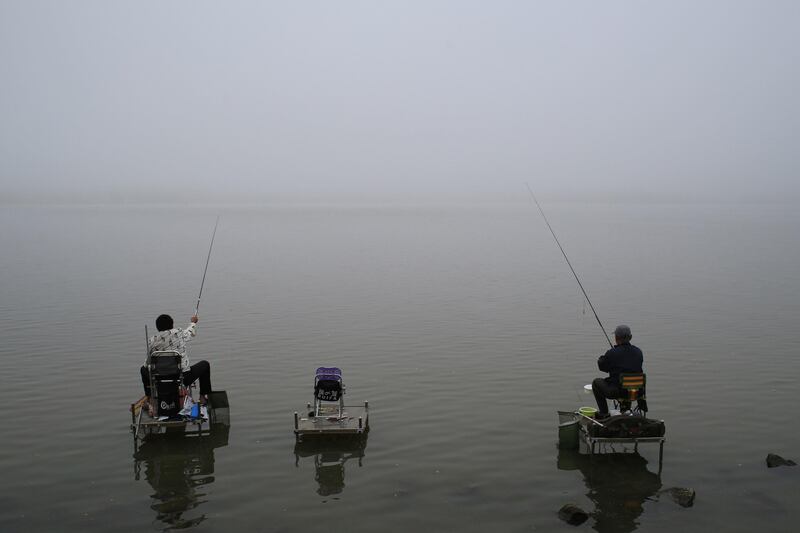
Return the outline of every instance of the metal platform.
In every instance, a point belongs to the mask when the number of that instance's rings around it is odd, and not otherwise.
[[[352,436],[364,434],[369,431],[369,405],[366,401],[363,406],[345,406],[341,412],[338,404],[320,407],[318,416],[314,416],[314,412],[309,403],[302,415],[298,412],[294,412],[294,432],[298,440],[310,436],[322,436],[347,435]]]
[[[221,425],[230,425],[228,397],[226,391],[216,391],[209,394],[207,408],[208,420],[187,418],[176,420],[159,420],[150,416],[146,409],[142,409],[140,404],[131,404],[131,428],[135,440],[143,440],[151,436],[160,435],[172,435],[195,436],[211,434],[212,426]]]
[[[663,462],[663,449],[665,440],[665,436],[653,437],[595,437],[590,434],[588,428],[592,424],[599,424],[594,419],[575,413],[579,420],[579,435],[581,439],[587,447],[588,455],[593,456],[598,451],[600,446],[604,445],[623,444],[633,445],[634,452],[638,452],[638,445],[641,443],[659,443],[659,475],[661,471]]]

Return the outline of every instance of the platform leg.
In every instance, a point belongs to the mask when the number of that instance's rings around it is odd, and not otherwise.
[[[663,452],[664,442],[663,439],[660,443],[659,456],[659,474],[660,476],[661,472],[663,464]]]
[[[141,420],[144,409],[143,405],[140,409],[138,417],[134,434],[134,441],[138,441],[138,436],[141,424]]]

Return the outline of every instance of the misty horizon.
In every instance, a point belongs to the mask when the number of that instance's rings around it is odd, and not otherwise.
[[[134,192],[126,193],[121,191],[89,194],[24,193],[17,195],[4,194],[0,202],[2,206],[166,206],[201,207],[357,207],[459,207],[522,206],[533,205],[523,185],[516,190],[469,196],[463,194],[426,196],[420,192],[416,194],[378,195],[355,194],[349,195],[319,194],[299,195],[236,195],[214,192],[185,195],[176,190],[174,196],[162,199]],[[632,202],[647,205],[675,204],[740,205],[786,205],[795,203],[797,199],[793,197],[776,198],[771,195],[714,196],[709,194],[705,196],[673,194],[629,194],[605,192],[594,194],[587,193],[581,194],[552,193],[538,196],[541,202],[556,204],[568,204],[573,203],[621,205]]]
[[[435,5],[356,2],[300,5],[176,3],[132,7],[101,2],[58,3],[4,2],[0,8],[0,58],[4,83],[0,107],[0,203],[291,203],[310,204],[527,203],[526,181],[544,201],[735,202],[791,203],[800,199],[795,137],[800,121],[797,99],[800,78],[794,61],[800,46],[795,26],[800,6],[791,2],[719,2],[709,3],[540,5],[521,3],[442,2]]]

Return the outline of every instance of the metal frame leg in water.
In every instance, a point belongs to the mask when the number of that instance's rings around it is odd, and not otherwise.
[[[630,438],[603,438],[590,436],[583,426],[580,430],[582,437],[589,450],[590,458],[593,458],[596,452],[594,447],[599,444],[612,444],[616,443],[623,444],[634,444],[634,452],[638,452],[638,447],[639,443],[659,443],[659,462],[658,473],[661,473],[663,466],[663,453],[665,437],[652,437]]]

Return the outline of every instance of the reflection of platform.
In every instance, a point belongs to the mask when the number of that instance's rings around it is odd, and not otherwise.
[[[320,407],[319,416],[313,416],[313,411],[307,410],[304,417],[295,412],[295,427],[294,432],[298,439],[304,436],[343,435],[356,435],[365,434],[369,429],[369,413],[368,402],[361,406],[345,406],[340,415],[338,404],[329,406]]]
[[[359,467],[363,465],[362,461],[367,443],[368,433],[341,435],[335,439],[323,438],[308,438],[297,442],[294,449],[295,457],[295,466],[299,467],[301,458],[314,457],[315,479],[319,486],[317,492],[321,496],[329,496],[341,493],[345,486],[345,463],[351,459],[356,459]]]
[[[157,528],[166,531],[195,527],[209,518],[200,507],[209,500],[209,493],[206,487],[215,481],[215,450],[228,445],[229,427],[221,424],[215,424],[208,435],[187,439],[174,439],[167,436],[151,436],[134,452],[134,476],[137,481],[143,477],[152,488],[150,495],[150,507],[155,513],[155,518],[162,524]]]
[[[647,502],[657,497],[662,485],[660,474],[649,471],[647,460],[637,453],[590,455],[580,453],[576,450],[558,450],[557,469],[564,471],[580,471],[587,489],[586,496],[594,503],[595,509],[590,515],[594,521],[593,530],[603,533],[625,533],[635,531],[641,523],[641,517]]]

